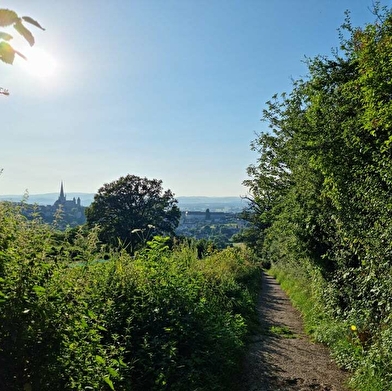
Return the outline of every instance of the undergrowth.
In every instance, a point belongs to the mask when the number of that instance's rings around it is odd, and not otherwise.
[[[97,231],[74,231],[62,234],[36,220],[28,221],[10,205],[2,203],[0,207],[0,390],[124,390],[128,391],[149,390],[229,390],[243,353],[245,338],[255,317],[255,303],[260,276],[260,269],[243,249],[233,248],[199,259],[196,246],[185,244],[169,249],[166,238],[156,237],[141,251],[132,257],[125,251],[114,251],[99,245]]]

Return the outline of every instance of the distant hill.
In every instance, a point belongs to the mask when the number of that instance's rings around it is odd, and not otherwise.
[[[176,198],[180,209],[184,211],[204,211],[208,208],[211,211],[234,212],[238,212],[245,208],[248,202],[238,197],[214,197],[192,196],[181,196]],[[44,194],[28,195],[27,203],[31,204],[46,205],[52,205],[59,198],[59,193],[48,193]],[[82,206],[89,206],[94,198],[94,193],[66,193],[67,200],[80,197]],[[23,195],[0,195],[0,201],[6,201],[19,202],[23,199]]]
[[[188,211],[204,211],[208,208],[211,211],[234,212],[238,212],[243,210],[247,205],[247,201],[239,197],[207,197],[191,196],[187,197],[177,197],[178,203],[181,210]]]
[[[46,205],[53,205],[55,201],[59,198],[59,193],[48,193],[44,194],[32,194],[28,196],[27,203],[31,204]],[[67,200],[72,200],[75,196],[76,200],[79,196],[81,200],[81,205],[85,206],[89,206],[93,200],[95,194],[91,193],[66,193]],[[23,199],[23,195],[0,195],[0,201],[6,201],[19,202]]]

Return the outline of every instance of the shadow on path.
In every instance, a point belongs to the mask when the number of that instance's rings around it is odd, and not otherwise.
[[[311,342],[303,332],[303,325],[300,313],[294,309],[290,301],[274,278],[264,273],[262,279],[262,288],[259,298],[257,311],[259,316],[260,328],[259,332],[252,336],[248,352],[244,364],[243,374],[240,380],[240,391],[308,391],[312,390],[331,391],[342,391],[347,390],[344,386],[347,380],[347,374],[339,369],[332,361],[328,351],[325,347]]]

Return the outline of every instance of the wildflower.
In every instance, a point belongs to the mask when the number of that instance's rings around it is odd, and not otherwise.
[[[355,325],[351,325],[351,329],[353,332],[357,331],[357,327]]]

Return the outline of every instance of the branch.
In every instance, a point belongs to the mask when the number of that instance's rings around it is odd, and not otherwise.
[[[10,94],[8,90],[1,87],[0,88],[0,95],[2,95],[9,96]]]

